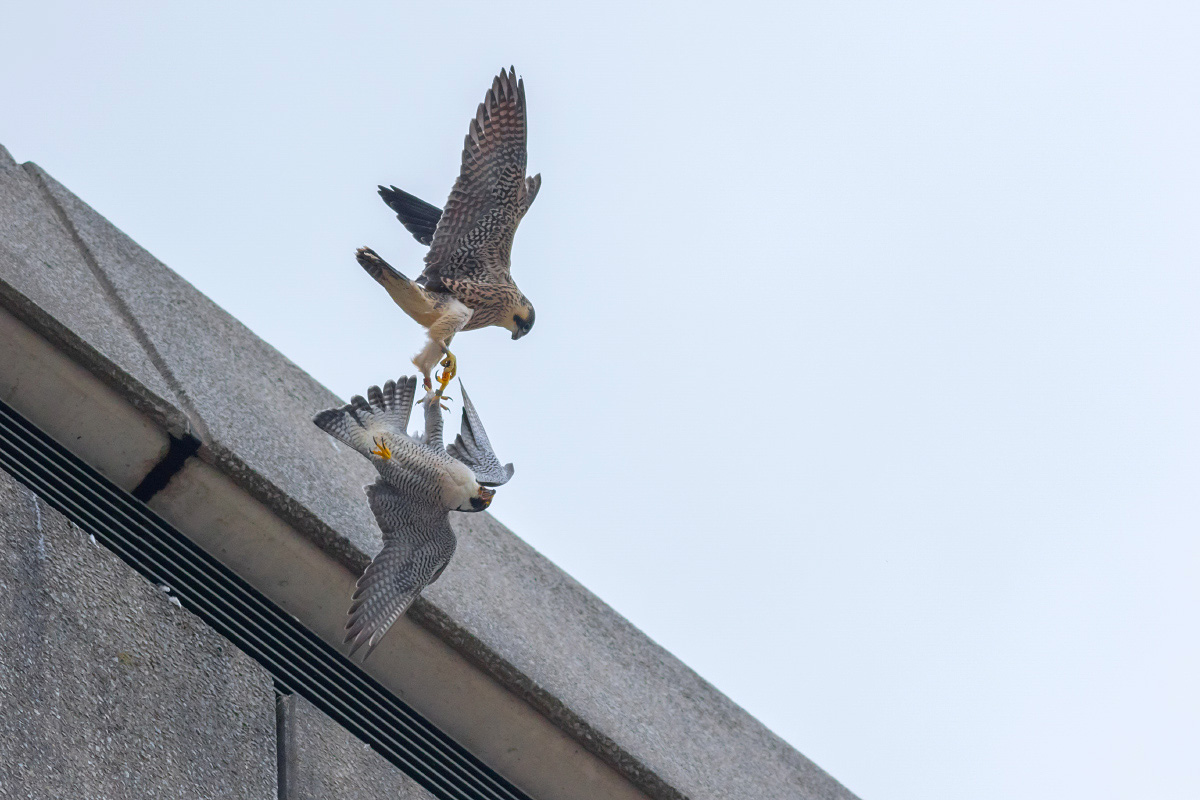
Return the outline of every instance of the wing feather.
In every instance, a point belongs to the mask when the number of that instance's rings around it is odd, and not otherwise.
[[[442,210],[394,186],[389,188],[379,185],[378,191],[382,199],[396,214],[398,219],[419,243],[427,246],[431,244],[436,228],[442,214]]]
[[[511,67],[496,77],[471,122],[464,143],[460,173],[438,222],[430,249],[426,256],[423,276],[431,289],[442,290],[441,277],[466,279],[489,283],[508,283],[512,242],[517,226],[537,190],[526,178],[527,142],[526,106],[523,82]]]
[[[383,387],[373,386],[367,390],[368,399],[355,395],[349,404],[338,408],[324,410],[314,416],[313,421],[318,427],[368,457],[375,447],[374,440],[377,436],[394,437],[405,437],[413,402],[416,381],[415,377],[403,377],[398,381],[387,381]]]
[[[456,538],[449,524],[448,513],[408,496],[398,488],[379,480],[366,488],[368,500],[384,538],[384,547],[367,568],[358,582],[349,613],[344,642],[351,643],[350,656],[366,644],[364,660],[369,657],[386,632],[407,609],[423,589],[439,577],[456,550]]]
[[[471,469],[478,483],[485,486],[499,486],[509,482],[515,471],[512,462],[502,466],[491,445],[481,421],[460,379],[459,387],[462,394],[463,406],[461,430],[455,441],[445,447],[448,453]]]

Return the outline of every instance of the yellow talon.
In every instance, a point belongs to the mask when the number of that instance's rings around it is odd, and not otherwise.
[[[452,354],[448,354],[446,359],[441,363],[445,368],[441,373],[435,376],[439,386],[436,393],[440,398],[448,400],[451,399],[443,394],[446,388],[456,374],[456,362]]]
[[[441,384],[443,389],[457,374],[457,361],[455,355],[446,349],[445,356],[440,365],[446,368],[438,379]]]
[[[393,457],[390,449],[382,437],[376,437],[374,441],[377,446],[377,448],[371,452],[385,460],[389,460]]]

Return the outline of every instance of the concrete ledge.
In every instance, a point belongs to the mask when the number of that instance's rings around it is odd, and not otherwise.
[[[125,395],[131,403],[167,431],[179,435],[191,428],[179,401],[116,302],[116,298],[58,208],[36,178],[36,170],[0,166],[0,302],[10,313]]]
[[[0,397],[44,430],[55,431],[60,442],[115,483],[128,491],[133,489],[167,452],[170,441],[164,431],[106,387],[92,374],[5,311],[0,308],[0,365]]]
[[[401,618],[364,667],[371,675],[503,775],[534,797],[586,800],[597,797],[633,800],[643,797],[622,776],[476,666],[461,653],[407,617]],[[191,459],[149,506],[328,642],[340,646],[344,628],[347,603],[358,575],[279,519],[270,508],[249,495],[218,469],[197,459]]]
[[[536,797],[677,797],[850,798],[849,792],[492,518],[480,513],[453,520],[461,541],[454,561],[367,663],[375,676]],[[158,408],[162,401],[204,441],[200,453],[151,505],[328,640],[337,639],[353,579],[381,544],[360,489],[375,476],[366,462],[341,448],[308,422],[314,411],[342,402],[36,167],[0,170],[33,176],[55,214],[38,228],[62,239],[63,261],[84,264],[109,298],[94,314],[118,321],[130,335],[103,340],[90,319],[41,285],[46,277],[13,278],[2,269],[4,260],[29,262],[34,243],[6,243],[0,250],[0,288],[8,279],[40,312],[104,355],[115,370],[141,377],[131,382],[110,374],[99,377],[135,408]],[[7,216],[47,214],[35,200],[0,212],[0,243],[7,230],[28,238],[33,225]],[[88,292],[87,273],[79,271],[72,292]],[[394,376],[364,376],[363,387]],[[10,183],[28,194],[24,179],[12,178]]]

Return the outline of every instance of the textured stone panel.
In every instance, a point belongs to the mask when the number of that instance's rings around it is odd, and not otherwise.
[[[772,800],[811,798],[850,800],[853,794],[488,514],[451,514],[459,544],[455,557],[440,579],[422,593],[436,609],[413,609],[429,627],[447,624],[444,636],[504,679],[537,708],[581,741],[604,739],[598,749],[626,775],[642,775],[641,787],[653,796],[703,798],[751,797]]]
[[[299,696],[290,696],[282,701],[281,747],[285,756],[283,800],[321,800],[338,797],[355,798],[362,800],[431,800],[433,796],[362,742]]]
[[[375,553],[381,546],[381,538],[365,502],[362,487],[375,478],[367,461],[338,445],[310,422],[315,412],[344,402],[184,280],[48,175],[39,176],[156,352],[187,404],[200,421],[208,455],[222,469],[285,515],[292,510],[289,522],[350,563],[366,565],[361,553]],[[323,320],[308,318],[303,324],[321,325]],[[332,318],[324,324],[336,328]]]
[[[70,229],[64,225],[58,210],[35,178],[32,167],[6,166],[0,159],[0,302],[43,336],[130,396],[131,402],[173,431],[185,431],[188,423],[171,388],[117,305],[112,294],[104,285]]]
[[[37,426],[54,434],[69,450],[126,490],[133,490],[168,451],[168,436],[158,425],[130,404],[117,392],[5,310],[0,307],[0,397]]]
[[[8,475],[0,471],[0,798],[187,798],[273,800],[276,796],[275,704],[271,678],[234,647],[80,531]]]

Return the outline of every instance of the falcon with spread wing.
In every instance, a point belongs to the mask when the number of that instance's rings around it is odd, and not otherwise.
[[[472,512],[487,508],[496,492],[491,488],[508,482],[514,471],[512,464],[500,465],[472,402],[463,390],[462,430],[454,442],[444,448],[441,395],[430,392],[424,400],[425,431],[421,436],[406,433],[414,398],[415,376],[369,388],[366,399],[356,395],[347,406],[321,411],[312,420],[319,427],[372,461],[381,477],[365,488],[369,503],[383,536],[384,546],[362,575],[352,599],[345,642],[352,642],[350,655],[367,644],[366,659],[387,631],[425,587],[437,579],[448,564],[457,546],[449,521],[450,510]]]
[[[428,330],[429,342],[412,360],[422,373],[426,390],[432,388],[430,373],[440,357],[445,368],[438,379],[443,389],[457,372],[456,357],[447,349],[455,333],[494,325],[511,331],[513,340],[521,338],[534,326],[534,308],[510,275],[510,252],[517,227],[539,192],[541,176],[526,177],[526,103],[523,83],[512,68],[496,77],[469,128],[462,155],[460,173],[443,211],[397,188],[379,186],[379,194],[418,241],[429,246],[422,275],[412,281],[388,264],[368,247],[358,249],[357,260],[407,314]]]

